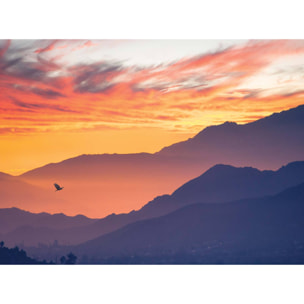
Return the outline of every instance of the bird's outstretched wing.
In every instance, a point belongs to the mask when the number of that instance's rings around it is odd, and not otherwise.
[[[58,190],[62,189],[61,188],[58,184],[54,183],[55,188]]]

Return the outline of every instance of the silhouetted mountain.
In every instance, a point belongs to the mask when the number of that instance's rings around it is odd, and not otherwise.
[[[73,252],[79,255],[86,255],[91,257],[91,262],[100,263],[105,263],[113,261],[124,263],[134,263],[138,261],[145,261],[152,264],[163,263],[174,263],[178,260],[182,263],[182,256],[188,258],[184,263],[245,263],[304,263],[304,183],[286,190],[274,196],[237,201],[224,204],[194,204],[177,210],[167,215],[130,224],[118,230],[73,248]]]
[[[205,201],[210,202],[219,202],[244,198],[259,197],[265,195],[276,193],[285,188],[304,182],[304,161],[294,162],[282,167],[277,171],[260,171],[257,169],[249,167],[239,168],[227,165],[216,165],[197,178],[190,181],[175,191],[172,195],[173,198],[177,198],[180,200],[187,200],[191,202]]]
[[[38,243],[50,244],[57,240],[62,240],[61,233],[62,230],[78,227],[82,227],[96,222],[96,219],[91,219],[81,215],[70,217],[63,214],[54,214],[42,213],[36,214],[15,208],[9,208],[5,209],[0,209],[0,229],[1,237],[9,246],[13,246],[21,244],[28,246],[33,245],[38,245]],[[68,238],[65,238],[65,243],[73,243],[68,242]]]
[[[139,211],[152,214],[156,216],[162,215],[177,209],[183,206],[199,202],[218,203],[241,199],[258,197],[275,194],[287,188],[298,184],[304,182],[304,162],[297,161],[289,164],[276,171],[262,171],[250,167],[238,168],[228,165],[216,165],[208,170],[200,176],[186,183],[175,191],[171,196],[166,195],[155,199],[147,204]]]
[[[0,232],[5,233],[11,231],[19,227],[24,226],[39,227],[43,227],[59,229],[64,229],[78,226],[82,226],[90,224],[96,221],[98,219],[91,219],[86,217],[82,215],[72,216],[67,216],[61,213],[59,214],[37,213],[37,214],[26,211],[16,208],[5,208],[0,210]]]
[[[299,160],[303,160],[304,148],[304,141],[303,137],[304,127],[304,104],[295,108],[279,113],[275,113],[268,117],[247,124],[241,125],[231,122],[227,122],[217,126],[211,126],[206,128],[195,136],[186,141],[175,144],[165,148],[158,152],[159,155],[191,157],[195,159],[199,159],[210,166],[216,163],[226,163],[231,165],[242,166],[247,165],[259,168],[277,168],[283,163]]]
[[[49,188],[56,181],[66,187],[60,193],[60,198],[67,203],[60,205],[67,214],[81,213],[94,217],[101,217],[111,213],[128,212],[133,209],[138,209],[152,197],[173,191],[180,185],[217,164],[222,163],[237,166],[250,166],[261,169],[276,169],[285,163],[298,160],[303,160],[304,150],[304,105],[296,108],[281,112],[248,124],[240,125],[228,122],[221,125],[208,127],[189,140],[172,145],[154,154],[143,153],[133,154],[122,154],[84,155],[32,170],[20,176],[22,180],[45,189]],[[43,204],[44,211],[51,212],[58,212],[58,205],[50,204]],[[23,209],[32,210],[24,205]],[[35,204],[41,206],[40,202]],[[11,199],[8,195],[7,200]]]
[[[89,225],[57,231],[47,229],[36,231],[30,227],[24,227],[7,235],[7,239],[18,241],[17,245],[23,240],[25,244],[37,245],[39,243],[51,244],[56,240],[63,244],[77,244],[116,230],[130,223],[137,221],[161,216],[167,214],[184,206],[200,202],[211,203],[220,203],[247,198],[252,198],[275,194],[287,188],[304,182],[304,162],[294,162],[282,167],[276,171],[262,171],[252,168],[237,168],[226,165],[217,165],[213,167],[200,176],[190,181],[179,188],[171,195],[166,195],[158,197],[154,199],[137,211],[133,211],[127,214],[112,214]]]

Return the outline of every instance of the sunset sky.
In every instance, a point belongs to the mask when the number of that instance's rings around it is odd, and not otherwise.
[[[193,136],[207,126],[232,121],[242,124],[304,103],[304,40],[94,40],[0,40],[0,142],[1,172],[18,174],[42,165],[82,154],[101,153],[120,153],[155,152],[166,146]]]

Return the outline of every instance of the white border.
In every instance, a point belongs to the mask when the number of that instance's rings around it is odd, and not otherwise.
[[[121,38],[206,39],[210,38],[253,39],[303,38],[303,10],[299,1],[242,1],[238,0],[222,1],[215,0],[205,1],[142,1],[138,0],[84,1],[66,1],[62,0],[44,1],[32,0],[22,1],[11,0],[1,4],[0,33],[2,39],[31,38],[81,38],[90,39],[94,38],[115,39]],[[203,303],[204,299],[208,303],[303,303],[302,281],[303,273],[303,266],[0,266],[0,276],[1,296],[5,303],[91,303]]]

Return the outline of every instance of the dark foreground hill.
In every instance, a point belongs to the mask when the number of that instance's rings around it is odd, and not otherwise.
[[[235,264],[242,263],[250,264],[261,263],[271,264],[275,263],[284,264],[304,264],[304,183],[294,187],[290,188],[274,196],[237,201],[224,204],[196,204],[185,207],[161,217],[132,223],[116,231],[72,248],[75,253],[91,263],[150,263],[154,264],[163,263],[180,263],[184,264],[193,263],[231,263]]]
[[[6,247],[4,247],[4,243],[2,241],[0,244],[0,264],[15,264],[13,265],[20,264],[47,264],[46,261],[41,262],[35,259],[33,259],[27,256],[26,252],[22,249],[21,250],[17,247],[11,249]]]

